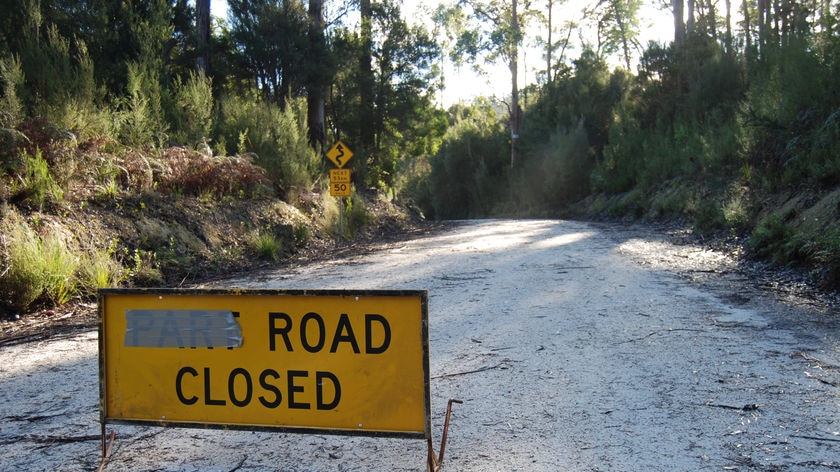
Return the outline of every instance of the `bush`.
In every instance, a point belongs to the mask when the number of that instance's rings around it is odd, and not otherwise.
[[[153,173],[153,185],[159,191],[163,193],[199,196],[208,194],[216,197],[227,196],[252,196],[264,193],[270,183],[263,169],[253,164],[248,157],[214,157],[199,154],[187,148],[167,148],[161,154],[159,159],[153,159],[149,165]],[[139,167],[143,167],[141,160]]]
[[[154,79],[153,72],[143,64],[132,63],[128,65],[128,80],[127,87],[128,97],[118,103],[118,111],[117,118],[120,142],[126,145],[141,147],[150,147],[161,143],[169,129],[163,118],[161,85]]]
[[[790,261],[790,253],[787,248],[792,238],[793,230],[786,222],[784,216],[777,214],[772,214],[758,223],[747,243],[747,247],[752,255],[763,258],[771,258],[774,262],[783,263]]]
[[[279,106],[254,99],[227,96],[221,99],[218,107],[219,115],[216,132],[218,141],[228,143],[239,143],[235,152],[241,156],[246,154],[254,156],[254,162],[265,169],[269,177],[282,194],[298,189],[304,191],[309,190],[320,173],[322,163],[318,154],[309,146],[305,116],[305,108],[303,100],[290,100],[282,110]],[[226,154],[231,151],[225,148]]]
[[[254,243],[254,248],[256,255],[262,259],[276,261],[279,259],[283,249],[283,240],[269,231],[261,231],[256,236]]]
[[[594,161],[588,143],[585,130],[579,126],[570,131],[556,131],[551,134],[547,142],[536,146],[523,156],[522,170],[518,172],[518,181],[515,191],[522,203],[533,210],[562,208],[579,200],[590,191],[589,178]]]
[[[18,176],[19,185],[12,190],[19,204],[27,202],[37,207],[42,207],[46,202],[55,203],[60,202],[63,198],[63,190],[54,179],[47,161],[41,157],[40,151],[36,151],[35,155],[31,155],[24,153],[22,157],[23,163],[23,168]]]
[[[500,200],[506,200],[510,192],[509,171],[510,145],[503,121],[499,119],[495,110],[489,102],[480,102],[468,107],[457,106],[450,110],[452,123],[437,153],[431,158],[428,190],[429,194],[428,205],[423,211],[428,216],[438,219],[465,218],[487,216],[497,207]]]
[[[212,80],[203,75],[191,72],[186,81],[179,78],[174,83],[174,106],[171,111],[172,117],[172,138],[175,142],[192,146],[203,142],[210,137],[210,133],[213,128],[213,113],[214,103],[212,93]]]
[[[35,303],[49,301],[56,304],[67,303],[77,292],[78,284],[76,273],[80,261],[59,235],[53,232],[48,233],[42,238],[20,218],[12,218],[3,226],[2,241],[3,258],[5,266],[0,271],[0,302],[8,309],[19,311],[27,310]]]
[[[0,88],[3,92],[0,98],[0,128],[12,129],[23,119],[23,105],[19,97],[18,89],[24,85],[24,79],[21,62],[18,58],[0,58]]]
[[[119,261],[114,258],[119,240],[113,239],[105,249],[91,248],[82,256],[78,272],[80,294],[92,297],[96,295],[99,288],[106,288],[117,287],[121,283],[126,280],[130,273]]]

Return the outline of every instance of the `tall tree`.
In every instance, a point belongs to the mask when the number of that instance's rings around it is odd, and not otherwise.
[[[196,64],[196,68],[199,73],[209,76],[210,53],[209,49],[211,36],[210,17],[210,0],[196,0],[196,32],[197,42],[196,46],[197,50]]]
[[[603,53],[608,54],[619,53],[623,60],[626,69],[631,70],[632,51],[641,49],[638,39],[640,27],[638,17],[638,12],[641,5],[641,0],[601,0],[596,7],[598,18],[599,41]]]
[[[308,31],[310,52],[306,66],[307,110],[310,143],[315,147],[325,148],[326,141],[325,94],[327,85],[331,77],[331,71],[327,63],[328,55],[325,31],[325,24],[323,10],[323,0],[310,0],[308,9],[309,19]]]
[[[676,49],[681,48],[686,39],[686,26],[684,18],[684,13],[685,5],[684,0],[672,0],[672,11],[674,22],[674,45]]]
[[[429,115],[438,73],[436,62],[439,57],[439,47],[423,26],[410,26],[403,18],[397,2],[385,0],[371,4],[369,25],[356,31],[338,30],[333,37],[334,55],[338,63],[330,97],[330,120],[353,146],[359,157],[354,159],[354,178],[372,186],[388,186],[393,184],[400,155],[409,147],[415,129],[428,128],[428,123],[419,122]],[[369,71],[367,60],[361,60],[370,54]]]
[[[301,95],[303,88],[303,67],[308,49],[308,15],[301,2],[278,0],[228,0],[231,25],[231,37],[240,52],[240,73],[253,82],[265,97],[283,107],[287,97]]]
[[[373,48],[373,13],[371,0],[360,0],[360,15],[361,21],[358,72],[360,106],[358,127],[359,131],[359,145],[362,156],[372,164],[376,164],[377,156],[375,152],[375,134],[371,124],[374,118],[374,82],[372,62]]]
[[[475,63],[482,60],[489,63],[501,60],[505,62],[510,72],[511,94],[508,106],[511,137],[510,167],[513,168],[516,162],[522,111],[519,102],[518,72],[519,66],[519,49],[522,44],[527,20],[533,13],[529,8],[530,2],[526,1],[524,11],[519,10],[519,0],[459,0],[456,4],[448,8],[441,6],[436,15],[436,19],[444,24],[449,32],[455,39],[454,47],[450,55],[457,63],[466,62]]]

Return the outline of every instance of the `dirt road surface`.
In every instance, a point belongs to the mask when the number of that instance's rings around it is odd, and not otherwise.
[[[753,277],[725,255],[690,244],[679,244],[641,228],[620,228],[559,220],[499,221],[462,222],[440,233],[335,260],[215,283],[213,287],[357,289],[420,289],[429,291],[430,353],[433,430],[437,447],[447,399],[455,397],[464,401],[453,410],[443,471],[840,471],[840,317],[833,305]],[[97,470],[100,460],[96,331],[58,339],[5,347],[0,350],[0,470]],[[425,443],[416,440],[147,427],[114,425],[117,436],[106,471],[392,471],[425,469]]]

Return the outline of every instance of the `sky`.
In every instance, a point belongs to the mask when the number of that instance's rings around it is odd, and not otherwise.
[[[502,98],[510,95],[510,74],[506,65],[501,63],[489,66],[483,66],[486,70],[486,74],[478,74],[469,66],[458,68],[448,63],[444,66],[445,89],[437,99],[445,108],[454,103],[471,101],[477,96],[482,96]],[[669,11],[664,11],[645,5],[639,14],[643,31],[640,38],[641,44],[645,45],[651,40],[669,42],[673,36],[673,20]],[[520,87],[536,82],[536,70],[543,68],[544,60],[541,51],[534,48],[524,48],[519,63],[520,74],[518,80]],[[567,20],[580,21],[583,9],[586,5],[591,4],[593,0],[568,0],[560,6],[555,6],[553,22],[556,29]],[[403,14],[405,18],[425,18],[420,9],[439,3],[420,0],[403,0]],[[211,12],[213,16],[226,17],[227,0],[211,0]],[[580,53],[579,47],[567,52],[567,57],[576,58]],[[619,66],[617,57],[614,65]],[[573,34],[573,40],[579,35]],[[648,4],[653,2],[649,1],[642,2]]]
[[[462,101],[468,102],[478,95],[501,98],[510,96],[511,83],[509,70],[506,64],[499,63],[494,66],[484,66],[487,70],[486,76],[477,74],[467,66],[457,69],[450,64],[444,70],[446,88],[441,99],[445,106]],[[643,46],[652,40],[669,43],[673,37],[673,19],[669,10],[662,11],[646,5],[639,13],[640,21],[643,31],[639,39]],[[545,61],[542,50],[533,47],[522,49],[519,60],[519,71],[518,83],[521,88],[536,82],[538,70],[544,70]],[[567,0],[561,7],[555,4],[552,21],[555,26],[554,40],[556,41],[562,24],[566,21],[581,22],[583,8],[592,4],[594,0]],[[404,0],[403,11],[411,17],[413,12],[423,0]],[[578,46],[566,53],[567,61],[579,56],[582,49]],[[575,42],[578,35],[586,33],[579,31],[572,34],[571,40]],[[617,56],[613,65],[620,66],[620,61]],[[543,3],[536,1],[532,3]]]

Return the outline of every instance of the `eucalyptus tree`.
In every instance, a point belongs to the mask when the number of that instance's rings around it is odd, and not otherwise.
[[[541,33],[536,39],[536,44],[543,48],[545,64],[545,82],[550,83],[556,78],[557,72],[563,69],[566,57],[566,51],[569,47],[572,33],[579,28],[577,19],[567,17],[563,22],[560,30],[555,25],[558,14],[558,9],[561,14],[568,0],[545,0],[544,8],[534,11],[534,17],[541,25],[540,31],[545,33],[544,38]],[[560,39],[555,39],[557,33],[561,34]]]
[[[210,12],[210,0],[195,0],[196,6],[196,46],[197,50],[196,67],[197,71],[205,75],[209,75],[210,54],[209,50],[211,37]]]
[[[534,14],[531,8],[530,1],[526,0],[520,6],[520,0],[458,0],[455,4],[448,6],[441,6],[436,13],[436,20],[444,25],[454,40],[450,56],[457,63],[470,63],[475,64],[479,62],[494,63],[501,60],[506,63],[510,72],[511,88],[511,96],[508,104],[511,139],[510,168],[514,167],[516,161],[522,112],[519,101],[518,69],[519,65],[519,51],[523,44],[528,19]]]
[[[324,8],[324,0],[310,0],[308,7],[309,22],[308,27],[308,35],[310,51],[309,60],[305,66],[305,71],[307,79],[307,119],[310,136],[310,144],[314,147],[319,147],[323,149],[326,145],[326,132],[325,99],[326,89],[332,78],[333,70],[328,64],[330,60],[325,29]]]
[[[601,0],[598,5],[599,14],[598,23],[599,36],[602,41],[602,46],[604,53],[609,54],[619,52],[627,70],[631,70],[631,61],[632,51],[641,49],[638,39],[640,28],[638,16],[641,0]]]

